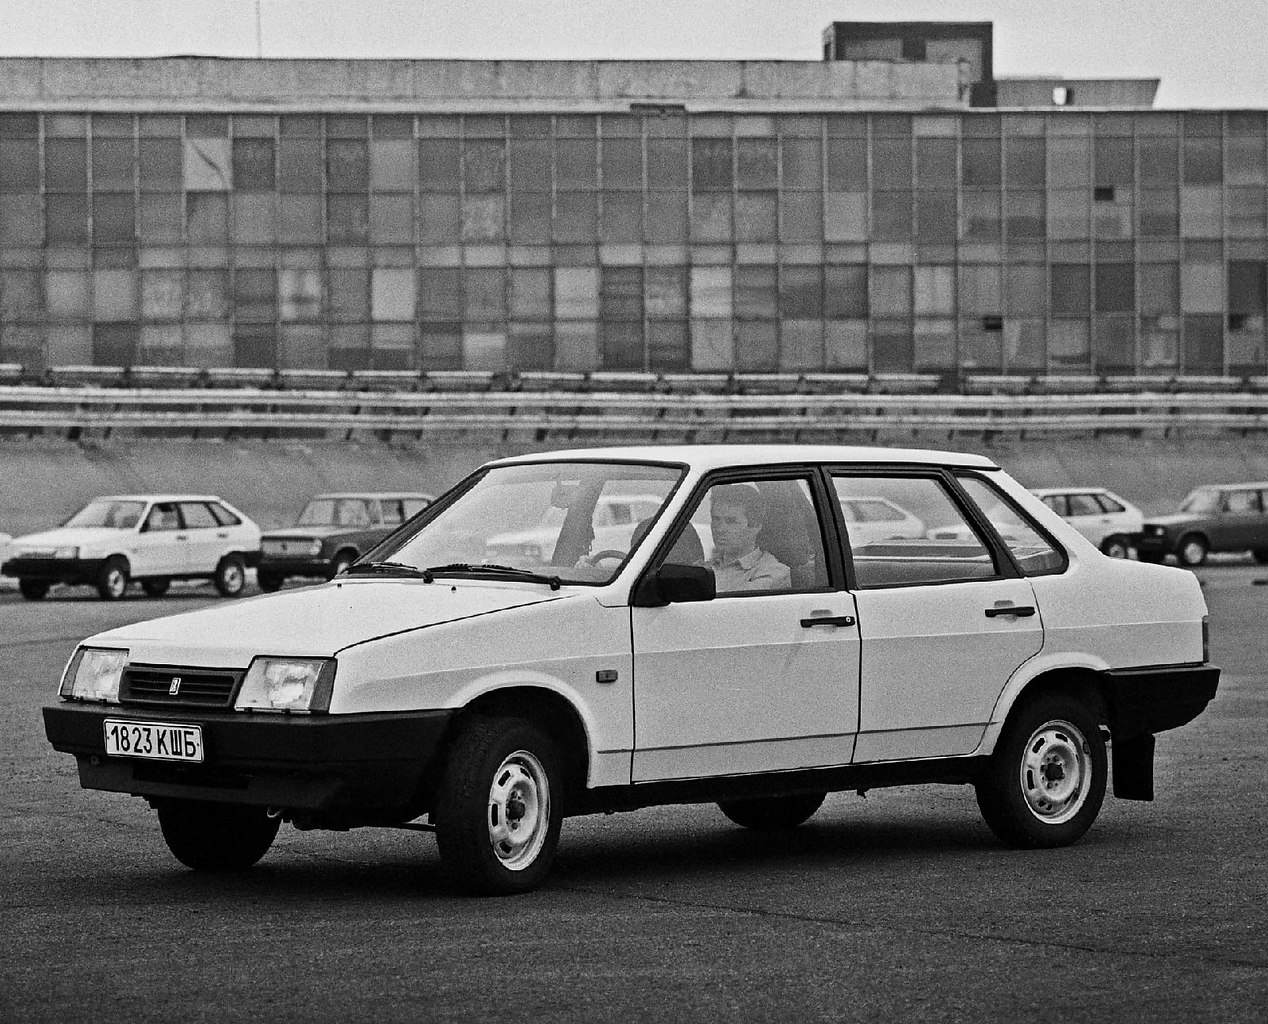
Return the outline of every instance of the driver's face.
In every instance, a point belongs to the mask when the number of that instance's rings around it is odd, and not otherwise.
[[[732,560],[747,554],[755,548],[759,526],[750,525],[743,507],[729,504],[714,504],[711,510],[711,526],[714,545],[719,555],[726,560]]]

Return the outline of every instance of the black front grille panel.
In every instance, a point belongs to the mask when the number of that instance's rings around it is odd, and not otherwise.
[[[238,686],[244,673],[236,670],[164,666],[131,665],[124,671],[120,693],[120,702],[124,704],[226,708],[231,706]]]

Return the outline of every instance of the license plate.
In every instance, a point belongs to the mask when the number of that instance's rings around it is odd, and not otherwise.
[[[107,755],[150,759],[201,763],[204,757],[201,726],[106,719],[104,725],[105,751]]]

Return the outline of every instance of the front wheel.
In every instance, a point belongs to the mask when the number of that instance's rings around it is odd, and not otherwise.
[[[250,807],[185,800],[167,800],[158,804],[157,809],[162,834],[170,851],[184,865],[197,871],[239,871],[249,868],[261,859],[273,843],[280,825],[280,818],[269,816],[264,808]]]
[[[553,740],[533,723],[515,718],[481,716],[470,719],[455,737],[440,786],[433,815],[438,846],[443,863],[462,889],[477,895],[508,895],[530,891],[543,881],[555,856],[562,820],[562,774],[560,757]]]
[[[213,582],[216,589],[223,597],[236,597],[241,594],[245,586],[245,566],[241,557],[237,555],[226,555],[218,564],[213,577]]]
[[[332,579],[346,572],[350,566],[354,563],[357,557],[355,553],[343,551],[339,553],[332,562],[329,571],[329,576]]]
[[[98,575],[96,585],[99,596],[104,600],[118,600],[123,597],[126,592],[129,582],[129,574],[126,564],[120,558],[116,557],[108,560],[102,567]]]
[[[783,796],[719,801],[718,806],[724,815],[733,822],[743,827],[761,831],[773,831],[791,829],[805,822],[820,808],[826,797],[825,792]]]
[[[1101,551],[1106,555],[1113,558],[1125,559],[1129,557],[1130,552],[1129,547],[1125,539],[1120,536],[1111,536],[1103,541],[1101,547]]]
[[[49,592],[50,584],[42,580],[20,579],[18,586],[21,596],[25,599],[31,601],[42,600]]]
[[[1260,564],[1268,564],[1268,548],[1258,548],[1253,550],[1252,554],[1255,561]]]
[[[1043,696],[1022,707],[1007,723],[988,765],[975,784],[978,804],[986,824],[1007,845],[1019,848],[1048,848],[1068,845],[1078,840],[1093,824],[1104,798],[1108,773],[1106,747],[1097,719],[1082,702],[1070,696]]]
[[[1189,567],[1199,566],[1205,562],[1209,549],[1206,539],[1199,534],[1190,534],[1183,537],[1177,549],[1177,556],[1180,564]]]

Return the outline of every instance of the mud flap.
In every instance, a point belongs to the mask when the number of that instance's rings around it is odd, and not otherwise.
[[[1111,744],[1113,793],[1116,798],[1132,800],[1149,801],[1154,800],[1153,779],[1153,769],[1155,745],[1155,736],[1149,733],[1126,739],[1114,739]]]

